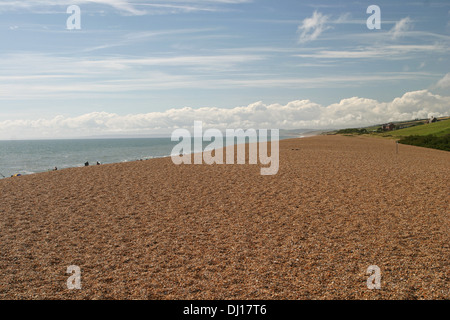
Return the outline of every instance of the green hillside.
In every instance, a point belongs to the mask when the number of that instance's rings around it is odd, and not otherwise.
[[[420,125],[403,129],[396,130],[387,132],[382,135],[386,136],[401,137],[416,135],[420,136],[431,135],[439,136],[439,137],[450,134],[450,120],[445,120],[436,122],[436,123]]]
[[[428,119],[393,122],[396,128],[405,128],[389,131],[382,131],[381,125],[374,126],[363,128],[349,128],[326,133],[327,134],[340,134],[353,136],[354,135],[365,135],[382,137],[396,140],[400,143],[423,147],[450,151],[450,119],[448,116],[440,118],[437,122],[430,124],[426,123]]]

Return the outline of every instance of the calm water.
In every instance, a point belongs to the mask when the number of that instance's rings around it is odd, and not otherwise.
[[[87,161],[91,164],[95,164],[98,160],[101,163],[111,163],[122,162],[168,156],[177,142],[170,141],[170,138],[152,138],[150,139],[95,139],[73,140],[50,140],[28,141],[0,141],[0,173],[4,176],[8,177],[14,174],[28,174],[52,170],[55,166],[59,169],[81,166]]]
[[[139,138],[135,139],[94,139],[72,140],[44,140],[22,141],[0,141],[0,179],[4,176],[9,177],[14,174],[29,174],[48,171],[56,167],[59,169],[84,166],[84,163],[88,161],[91,165],[95,165],[97,161],[104,164],[109,163],[114,163],[170,156],[173,148],[178,142],[173,142],[168,138]],[[204,147],[208,145],[211,142],[204,142]],[[282,139],[287,137],[279,137]]]

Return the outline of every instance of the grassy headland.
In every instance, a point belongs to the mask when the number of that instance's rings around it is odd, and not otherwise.
[[[394,130],[384,131],[382,125],[359,128],[351,128],[343,129],[327,134],[360,135],[367,135],[395,139],[399,141],[399,143],[450,151],[450,117],[437,118],[437,122],[432,123],[428,123],[427,119],[398,122],[393,122]]]
[[[433,123],[429,124],[417,125],[410,127],[402,129],[390,131],[387,133],[383,133],[384,136],[402,137],[413,136],[423,136],[432,135],[437,137],[441,137],[450,134],[450,119],[443,120]]]

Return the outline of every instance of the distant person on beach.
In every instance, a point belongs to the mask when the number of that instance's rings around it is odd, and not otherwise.
[[[85,166],[89,166],[89,162],[87,162],[86,161]]]
[[[54,171],[57,171],[58,170],[56,166],[54,167]]]

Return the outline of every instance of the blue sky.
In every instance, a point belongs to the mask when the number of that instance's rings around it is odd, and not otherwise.
[[[418,117],[448,115],[450,111],[450,4],[449,0],[423,1],[364,1],[172,0],[151,1],[105,0],[66,1],[32,0],[24,1],[0,0],[0,140],[42,137],[76,137],[107,134],[147,134],[170,131],[174,128],[192,126],[194,120],[203,120],[209,127],[311,128],[328,128],[354,126]],[[381,8],[381,30],[368,30],[366,23],[370,15],[365,12],[370,4]],[[81,30],[67,30],[66,21],[70,15],[66,11],[71,4],[81,8]]]

